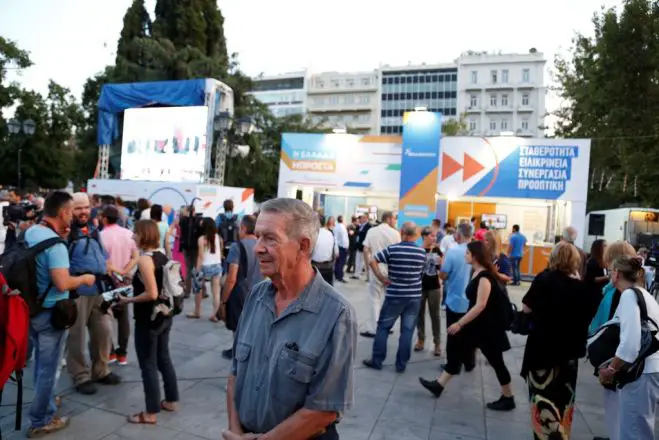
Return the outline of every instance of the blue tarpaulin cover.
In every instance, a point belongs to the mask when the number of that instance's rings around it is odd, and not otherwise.
[[[111,144],[119,135],[118,115],[126,109],[143,107],[153,105],[186,106],[194,106],[205,105],[205,79],[194,79],[190,80],[150,82],[120,84],[109,84],[103,86],[98,103],[99,113],[97,140],[99,145]]]

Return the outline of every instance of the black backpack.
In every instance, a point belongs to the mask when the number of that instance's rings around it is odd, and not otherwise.
[[[231,217],[227,217],[225,214],[221,214],[218,228],[218,232],[224,244],[224,248],[227,249],[231,246],[231,244],[239,240],[239,226],[237,221],[238,217],[237,215],[232,215]]]
[[[31,318],[40,312],[47,293],[52,287],[52,283],[44,292],[39,292],[37,285],[37,276],[36,257],[41,253],[55,245],[66,242],[59,237],[53,237],[45,240],[31,247],[30,248],[22,232],[15,243],[0,256],[0,271],[5,278],[8,286],[13,289],[20,291],[22,297],[29,307],[30,314]]]

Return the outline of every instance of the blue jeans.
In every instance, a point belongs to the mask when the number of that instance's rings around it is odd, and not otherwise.
[[[376,368],[381,368],[387,352],[387,340],[391,329],[398,318],[401,317],[401,331],[396,359],[396,371],[404,371],[410,358],[412,347],[412,341],[418,318],[418,315],[421,303],[421,297],[415,298],[394,298],[386,296],[380,312],[373,348],[372,362]]]
[[[520,257],[511,257],[512,267],[512,273],[513,283],[515,284],[519,284],[521,280],[520,267],[521,262],[522,258]]]
[[[31,427],[39,428],[49,424],[57,411],[54,392],[61,361],[66,334],[66,330],[55,330],[51,324],[51,311],[47,310],[30,319],[30,334],[34,349],[34,383],[35,393],[29,413],[31,423]]]

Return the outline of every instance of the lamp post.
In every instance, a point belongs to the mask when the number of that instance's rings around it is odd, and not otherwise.
[[[225,180],[227,173],[227,165],[226,160],[227,150],[231,149],[227,136],[228,132],[235,121],[237,125],[236,133],[242,136],[248,134],[253,130],[253,126],[251,118],[247,117],[234,120],[229,112],[223,111],[216,114],[214,121],[214,129],[218,134],[217,141],[220,146],[216,151],[214,175],[214,180],[221,185],[224,185]],[[227,142],[226,148],[221,147],[223,142]],[[247,147],[247,154],[249,151],[249,147]]]
[[[26,120],[21,123],[21,122],[15,119],[13,119],[8,122],[8,130],[11,135],[18,135],[21,131],[21,129],[26,136],[30,136],[34,135],[36,128],[36,124],[33,120],[29,119]],[[18,145],[17,166],[17,187],[20,191],[22,182],[22,150],[24,139],[19,141]]]

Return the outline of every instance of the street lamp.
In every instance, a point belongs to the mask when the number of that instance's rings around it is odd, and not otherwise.
[[[29,119],[26,120],[21,123],[21,122],[15,119],[13,119],[8,122],[8,130],[11,135],[18,135],[22,129],[23,133],[27,136],[33,136],[36,130],[36,124],[33,120]],[[22,180],[21,164],[22,156],[22,149],[24,140],[20,140],[18,144],[17,171],[18,175],[17,183],[17,187],[20,191]]]

